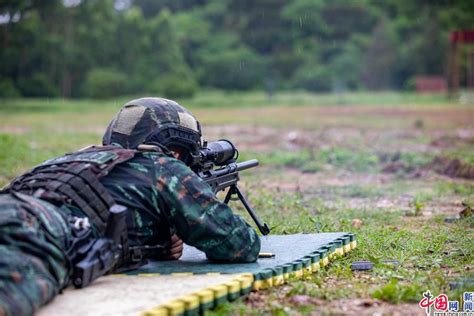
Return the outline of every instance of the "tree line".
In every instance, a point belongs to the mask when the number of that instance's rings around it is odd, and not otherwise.
[[[0,96],[53,97],[108,97],[127,94],[149,93],[177,97],[191,96],[201,87],[234,90],[267,89],[305,89],[311,91],[328,91],[342,89],[368,89],[372,90],[409,88],[415,75],[445,75],[449,50],[448,34],[451,30],[474,28],[474,1],[448,0],[360,0],[356,1],[338,0],[45,0],[0,0]]]

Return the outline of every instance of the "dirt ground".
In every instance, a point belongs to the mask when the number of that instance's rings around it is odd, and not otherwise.
[[[356,110],[347,108],[318,109],[314,127],[307,128],[271,126],[263,124],[213,126],[205,128],[205,136],[209,139],[230,138],[242,152],[248,151],[264,153],[285,152],[317,151],[339,148],[376,155],[379,162],[368,172],[355,172],[326,163],[316,172],[304,172],[297,166],[284,166],[275,173],[273,165],[260,165],[256,184],[248,186],[263,188],[273,192],[297,193],[302,199],[321,198],[326,206],[373,209],[379,212],[403,211],[409,213],[414,209],[414,202],[421,193],[431,192],[438,183],[472,187],[474,176],[474,164],[463,156],[474,148],[474,110],[445,110],[375,109],[367,107],[360,107]],[[244,303],[253,309],[280,310],[286,314],[297,315],[423,315],[424,311],[415,303],[394,304],[371,298],[372,287],[368,287],[366,294],[353,299],[337,298],[326,300],[307,295],[289,295],[286,285],[270,295],[263,293],[252,293]],[[457,217],[465,207],[461,202],[467,199],[455,194],[439,194],[425,199],[417,217],[408,216],[401,220],[413,231],[422,230],[427,220],[435,216]],[[378,191],[375,195],[344,193],[337,188],[368,187]],[[412,164],[396,157],[405,153],[426,158],[425,162]],[[365,115],[371,120],[387,119],[387,125],[366,125],[356,118]],[[349,287],[353,285],[328,278],[328,287]],[[364,225],[364,219],[353,219],[353,226]],[[338,126],[332,123],[331,117],[345,123]],[[363,280],[367,275],[354,275],[354,279]],[[466,198],[473,202],[474,196],[472,191]],[[400,188],[393,190],[394,183],[401,182]],[[447,269],[446,276],[452,276],[456,273]],[[397,120],[405,120],[403,124],[396,125]],[[473,269],[472,265],[466,267],[466,271]]]
[[[258,310],[270,305],[277,308],[287,313],[293,315],[308,315],[312,316],[327,315],[384,315],[401,316],[424,315],[423,311],[419,308],[418,304],[402,304],[394,305],[378,300],[369,298],[361,299],[340,299],[329,301],[312,297],[307,295],[294,295],[289,299],[285,296],[286,286],[278,290],[280,299],[269,302],[266,295],[256,292],[251,293],[245,303]],[[296,311],[294,307],[306,306],[310,304],[311,308],[303,312]]]

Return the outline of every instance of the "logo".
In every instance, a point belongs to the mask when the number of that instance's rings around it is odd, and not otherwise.
[[[426,315],[429,316],[433,315],[438,316],[474,316],[474,305],[473,300],[474,296],[474,292],[464,292],[462,297],[462,301],[454,300],[450,301],[447,295],[442,293],[437,296],[432,295],[429,290],[423,293],[423,298],[419,302],[419,307],[425,310]]]

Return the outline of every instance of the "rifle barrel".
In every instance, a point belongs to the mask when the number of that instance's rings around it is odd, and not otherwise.
[[[211,170],[205,174],[200,178],[206,179],[208,178],[213,179],[217,178],[231,174],[240,172],[240,171],[244,170],[257,166],[259,162],[255,159],[251,159],[253,160],[250,160],[238,163],[232,163],[224,167],[219,169]],[[238,180],[238,176],[236,179]]]
[[[236,171],[240,171],[255,167],[256,166],[260,163],[259,162],[257,159],[253,159],[246,161],[235,164],[237,165]]]

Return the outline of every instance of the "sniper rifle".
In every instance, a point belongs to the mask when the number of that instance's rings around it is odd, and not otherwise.
[[[258,166],[258,160],[254,159],[237,163],[238,152],[234,145],[228,140],[222,139],[217,141],[208,143],[205,141],[200,151],[200,158],[199,163],[192,168],[206,183],[208,183],[215,193],[228,189],[227,193],[224,199],[226,205],[236,195],[252,218],[258,228],[263,235],[269,234],[270,230],[266,223],[262,223],[238,187],[237,184],[239,180],[239,172],[248,169]]]

